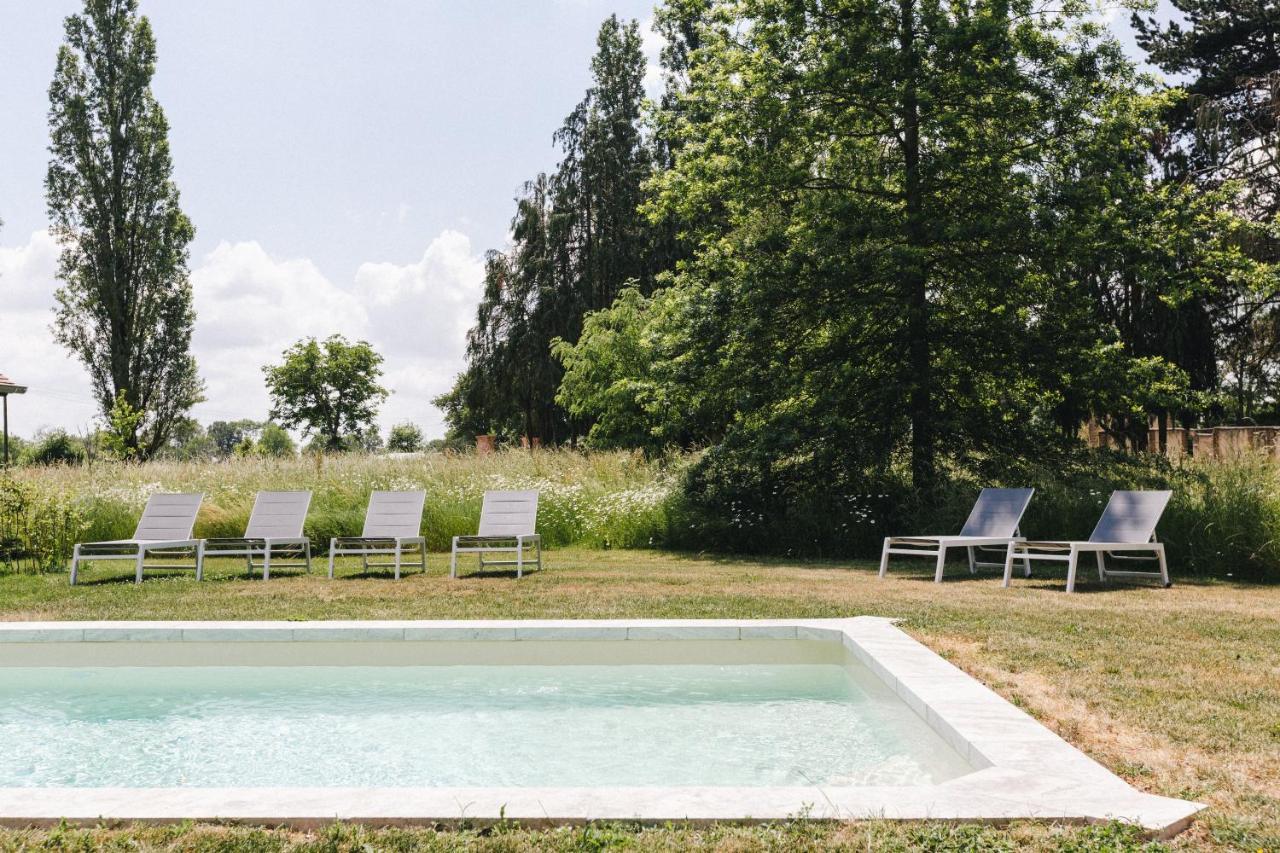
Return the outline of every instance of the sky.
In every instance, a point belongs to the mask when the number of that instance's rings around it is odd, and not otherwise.
[[[192,411],[197,420],[266,419],[269,403],[260,369],[300,338],[338,333],[369,341],[385,358],[384,384],[393,392],[380,411],[380,428],[411,420],[433,438],[444,434],[442,417],[430,400],[449,388],[463,364],[465,340],[480,295],[485,251],[504,248],[519,186],[558,160],[551,135],[585,92],[598,24],[611,13],[641,22],[650,68],[646,83],[656,92],[658,39],[648,30],[654,0],[379,0],[361,3],[306,0],[139,0],[157,38],[158,62],[153,88],[169,120],[174,173],[183,209],[197,227],[189,258],[196,314],[193,348],[208,397]],[[31,390],[10,401],[10,431],[27,438],[48,427],[87,433],[97,413],[83,366],[52,340],[50,327],[58,248],[48,234],[42,181],[47,167],[47,94],[65,16],[81,9],[81,0],[0,0],[0,308],[0,371]],[[1123,41],[1132,43],[1120,13],[1111,12]]]

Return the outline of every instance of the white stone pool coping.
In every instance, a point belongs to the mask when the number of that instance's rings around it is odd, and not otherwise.
[[[861,616],[844,619],[219,622],[0,622],[0,667],[32,664],[47,652],[74,652],[86,647],[60,644],[126,644],[97,650],[128,653],[154,644],[198,644],[204,649],[234,648],[236,643],[403,643],[715,640],[801,640],[836,643],[877,675],[975,768],[971,773],[937,784],[920,786],[483,788],[0,788],[0,824],[21,825],[108,820],[224,820],[305,826],[341,819],[379,823],[511,819],[530,824],[607,820],[673,821],[774,820],[803,815],[823,819],[1051,820],[1085,822],[1116,820],[1137,824],[1156,837],[1170,837],[1188,826],[1202,804],[1139,792],[1028,715],[882,618]]]

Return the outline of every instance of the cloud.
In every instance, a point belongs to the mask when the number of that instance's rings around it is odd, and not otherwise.
[[[384,420],[390,423],[408,419],[427,426],[432,434],[443,433],[443,424],[430,399],[448,390],[463,363],[466,332],[474,320],[475,308],[481,296],[484,270],[483,259],[472,251],[470,239],[459,231],[445,230],[430,243],[420,261],[412,264],[364,263],[358,268],[355,278],[355,293],[370,315],[369,335],[386,359],[388,387],[395,391],[385,407]]]
[[[640,25],[640,31],[642,42],[642,51],[646,60],[646,67],[643,84],[646,94],[652,99],[657,99],[662,93],[663,87],[662,70],[660,62],[661,52],[666,45],[666,40],[655,28],[655,19],[651,17]]]
[[[482,285],[483,263],[466,235],[449,229],[431,240],[419,261],[403,265],[382,262],[361,264],[349,285],[335,284],[308,258],[277,258],[256,241],[221,243],[194,264],[191,274],[197,320],[192,344],[208,399],[193,411],[199,420],[265,417],[269,403],[260,368],[279,361],[282,351],[300,338],[338,333],[368,341],[386,358],[384,384],[394,392],[382,409],[381,428],[406,419],[422,425],[430,435],[443,434],[443,423],[430,398],[448,389],[463,364],[466,331],[472,321]],[[32,387],[26,398],[12,401],[11,422],[15,432],[28,437],[41,427],[84,428],[96,414],[86,371],[53,340],[49,329],[56,279],[57,245],[46,231],[34,232],[26,245],[0,250],[0,371]]]
[[[15,382],[29,387],[28,394],[11,398],[9,408],[10,433],[29,438],[42,429],[60,427],[73,431],[85,431],[97,412],[87,372],[75,358],[53,340],[51,325],[59,247],[47,231],[32,232],[26,244],[14,247],[0,247],[0,370]]]
[[[335,286],[308,259],[275,259],[257,241],[233,243],[223,242],[205,256],[191,274],[197,320],[192,342],[199,369],[206,383],[206,402],[195,409],[196,418],[205,421],[233,417],[264,418],[270,405],[261,370],[265,364],[279,362],[282,351],[296,341],[307,336],[326,337],[337,332],[357,339],[366,337],[368,320],[363,307],[353,295]]]

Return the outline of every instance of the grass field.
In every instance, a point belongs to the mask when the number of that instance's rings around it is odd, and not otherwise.
[[[871,565],[727,559],[644,551],[555,550],[549,553],[548,568],[517,583],[505,577],[446,578],[446,556],[431,554],[429,573],[395,582],[385,577],[362,577],[355,563],[340,564],[339,579],[282,575],[265,582],[244,578],[242,564],[211,560],[204,584],[185,576],[151,578],[135,587],[120,562],[93,569],[84,585],[68,588],[65,574],[0,574],[0,619],[243,619],[390,618],[824,617],[870,614],[900,617],[907,631],[1029,712],[1144,791],[1205,801],[1211,808],[1172,848],[1280,850],[1280,587],[1181,582],[1172,588],[1084,586],[1070,597],[1061,591],[1061,578],[1048,575],[1004,590],[988,575],[971,580],[957,565],[954,579],[938,587],[923,563],[880,582]],[[604,827],[536,831],[509,826],[483,830],[374,830],[346,827],[310,834],[205,826],[16,832],[0,832],[0,849],[283,849],[661,849],[1014,849],[1109,850],[1142,843],[1125,830],[1018,824],[1006,827],[868,823],[835,826],[797,822],[773,827],[662,828]]]

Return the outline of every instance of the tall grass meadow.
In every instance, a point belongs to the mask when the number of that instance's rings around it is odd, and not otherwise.
[[[666,503],[678,480],[682,459],[647,460],[638,454],[508,450],[484,455],[444,453],[399,456],[351,454],[290,459],[238,458],[217,462],[100,463],[88,466],[37,466],[13,469],[7,478],[0,475],[0,568],[32,570],[63,568],[75,542],[129,538],[148,498],[155,492],[201,492],[205,495],[195,529],[196,537],[243,536],[257,490],[310,490],[314,493],[304,532],[323,549],[331,536],[359,535],[370,491],[422,489],[427,492],[422,531],[431,550],[447,550],[453,536],[476,533],[483,492],[492,489],[539,489],[538,530],[548,548],[571,545],[598,548],[658,546],[668,541]]]
[[[979,490],[985,485],[1034,486],[1037,491],[1021,526],[1028,538],[1087,538],[1114,488],[1171,488],[1175,493],[1157,532],[1167,545],[1173,574],[1280,582],[1280,465],[1265,455],[1243,455],[1227,461],[1195,460],[1173,463],[1157,457],[1089,450],[1054,460],[980,460],[965,466],[952,465],[937,493],[924,497],[912,491],[905,471],[865,480],[854,487],[776,480],[766,489],[735,482],[717,492],[690,486],[707,455],[674,453],[655,460],[634,453],[511,449],[490,454],[452,453],[388,456],[354,454],[277,460],[254,457],[215,462],[108,463],[20,467],[0,476],[0,571],[64,569],[74,542],[128,538],[149,495],[161,491],[200,491],[205,497],[194,533],[206,537],[243,535],[256,491],[310,489],[314,494],[305,530],[322,552],[331,536],[359,534],[369,493],[377,489],[424,489],[427,495],[422,531],[431,550],[447,550],[452,536],[475,532],[485,489],[538,489],[541,493],[538,528],[547,547],[654,548],[826,558],[876,558],[884,535],[958,532]]]

